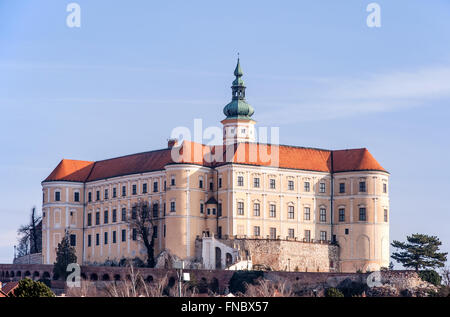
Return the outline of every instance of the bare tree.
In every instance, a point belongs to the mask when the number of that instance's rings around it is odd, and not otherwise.
[[[155,266],[154,248],[154,244],[156,229],[154,224],[159,212],[158,205],[154,204],[155,211],[156,212],[152,213],[147,202],[140,201],[132,206],[131,214],[127,216],[126,221],[128,225],[131,230],[132,238],[138,240],[145,248],[147,252],[147,266],[151,268]]]
[[[37,253],[41,252],[42,248],[42,226],[41,222],[42,218],[39,216],[37,216],[36,208],[34,206],[31,212],[30,223],[26,225],[22,225],[18,230],[19,239],[18,252],[20,256]]]
[[[250,284],[246,283],[246,292],[242,296],[249,297],[293,297],[294,295],[292,289],[292,285],[286,281],[279,281],[275,282],[259,278],[255,284]]]
[[[450,287],[450,267],[446,267],[441,270],[442,282],[446,287]]]

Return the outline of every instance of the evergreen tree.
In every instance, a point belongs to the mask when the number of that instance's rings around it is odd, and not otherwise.
[[[407,243],[394,240],[391,245],[395,248],[399,249],[399,251],[392,254],[392,258],[407,268],[414,268],[417,272],[421,269],[435,268],[444,266],[447,259],[447,253],[439,253],[439,248],[442,244],[436,236],[430,236],[422,234],[412,234],[411,236],[407,236]]]
[[[43,283],[38,281],[34,281],[28,278],[25,278],[19,282],[18,288],[16,288],[11,296],[14,297],[55,297],[55,295],[50,289],[50,288]]]
[[[56,261],[54,265],[53,273],[60,277],[64,277],[64,280],[70,272],[67,272],[67,266],[72,263],[77,263],[76,251],[74,247],[70,245],[69,236],[67,230],[62,240],[58,245],[56,255]]]

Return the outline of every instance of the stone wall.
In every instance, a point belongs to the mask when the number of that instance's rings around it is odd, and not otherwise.
[[[13,261],[14,264],[42,264],[42,253],[34,253],[36,254],[31,254],[20,257],[15,258]]]
[[[247,254],[252,261],[253,266],[270,268],[273,271],[288,271],[311,272],[339,272],[339,246],[325,243],[309,243],[292,240],[247,239],[232,239],[230,240],[219,240],[224,243],[238,249],[242,259],[246,259]]]

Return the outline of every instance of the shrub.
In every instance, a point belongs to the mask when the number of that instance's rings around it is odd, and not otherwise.
[[[19,282],[19,284],[17,288],[14,292],[14,297],[55,297],[55,294],[43,283],[38,281],[34,281],[28,278],[25,278]]]
[[[344,294],[339,290],[335,288],[331,287],[326,290],[325,296],[328,297],[344,297]]]
[[[432,270],[425,270],[423,271],[419,271],[419,276],[422,280],[430,283],[436,286],[440,286],[441,284],[441,277],[436,271]]]

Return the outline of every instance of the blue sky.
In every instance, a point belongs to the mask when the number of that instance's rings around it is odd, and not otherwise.
[[[450,251],[450,215],[447,198],[450,187],[450,126],[450,2],[443,0],[422,1],[416,0],[380,1],[382,28],[368,28],[366,7],[371,1],[354,0],[290,1],[146,1],[78,0],[81,10],[81,28],[68,28],[66,6],[72,1],[56,0],[0,1],[0,263],[12,262],[16,227],[26,222],[33,204],[41,209],[41,182],[63,158],[95,160],[165,147],[172,129],[178,126],[193,127],[193,118],[203,118],[205,125],[216,125],[224,118],[222,109],[230,100],[234,66],[239,51],[247,85],[247,100],[255,109],[254,117],[261,126],[280,126],[280,143],[334,149],[367,147],[382,165],[391,172],[391,238],[403,240],[407,234],[420,232],[439,236],[444,243],[443,250]]]

